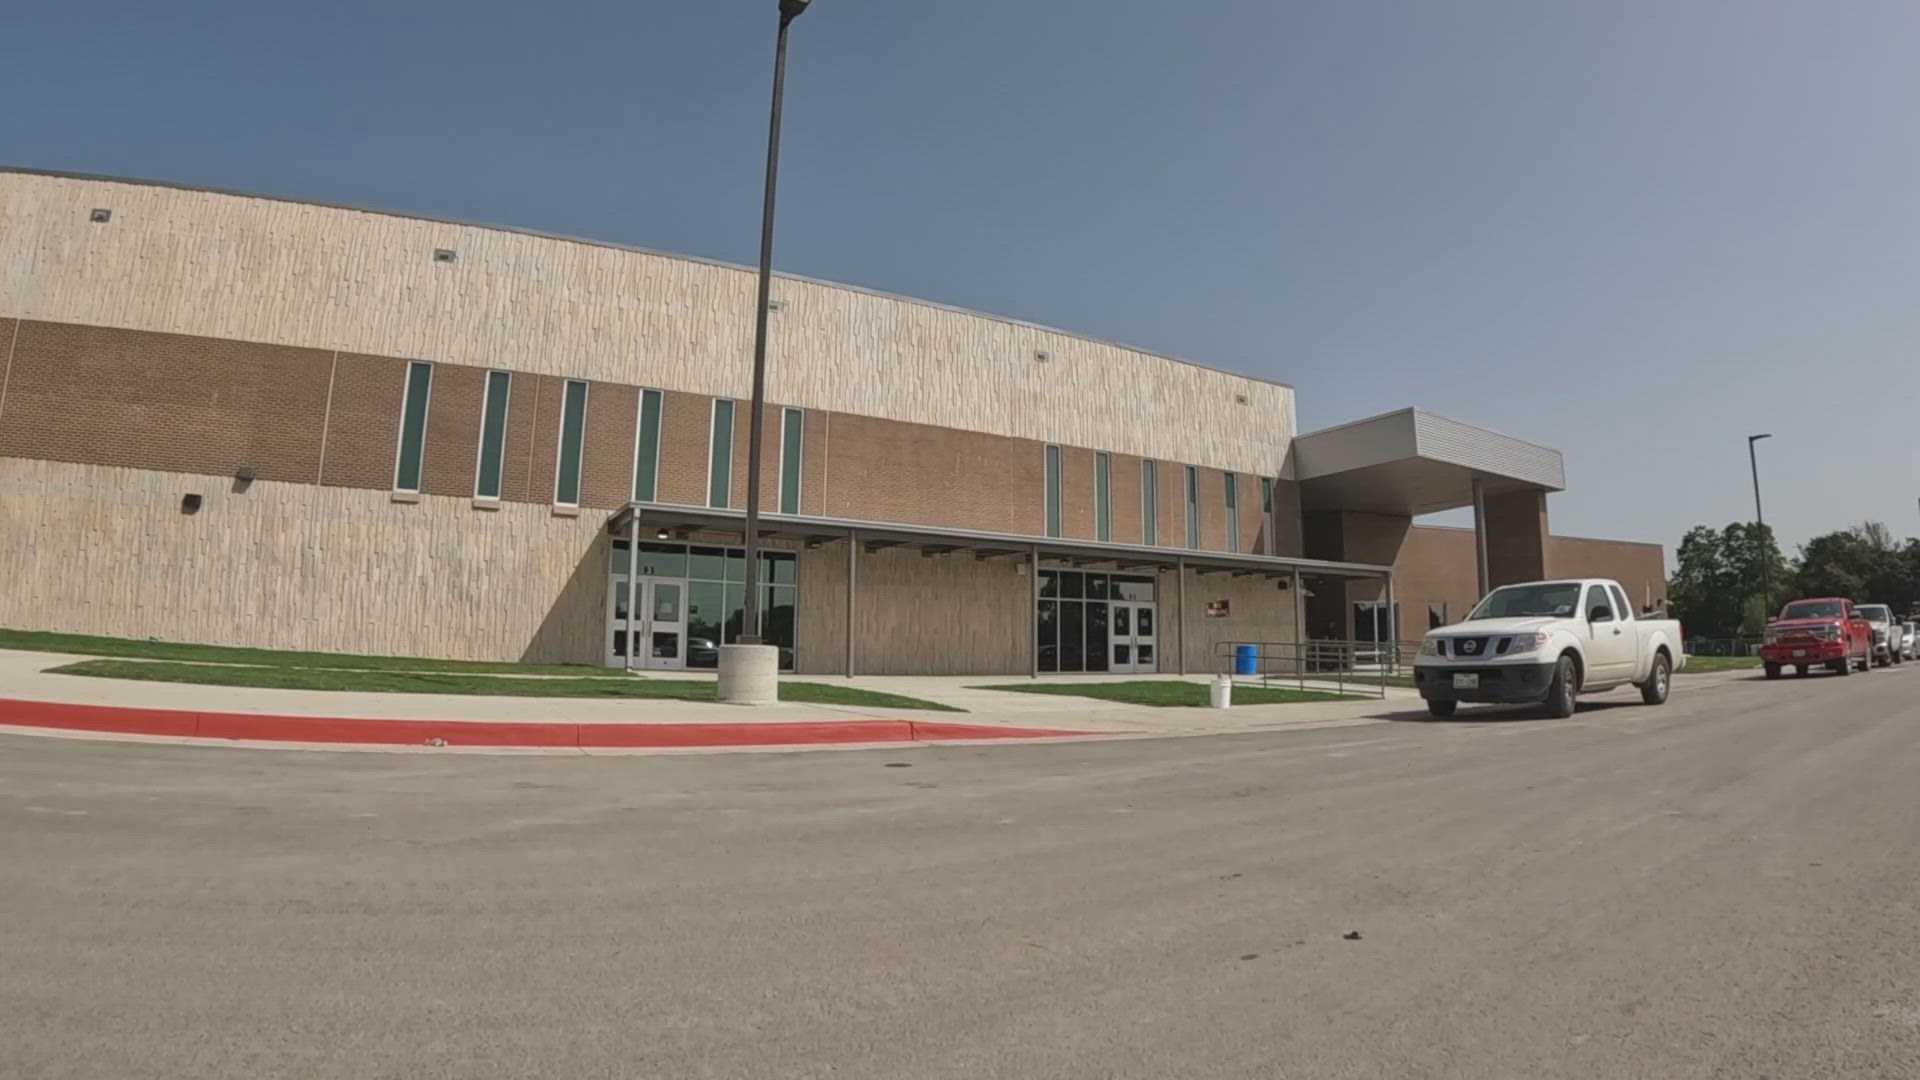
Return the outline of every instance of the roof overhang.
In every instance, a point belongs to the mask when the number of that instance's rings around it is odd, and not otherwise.
[[[1321,577],[1384,578],[1392,567],[1319,560],[1099,542],[1037,536],[810,516],[762,514],[760,520],[760,535],[798,541],[809,547],[853,538],[870,550],[892,547],[913,547],[930,556],[955,556],[988,559],[1029,554],[1071,564],[1110,565],[1121,570],[1184,566],[1246,575],[1289,576],[1294,572]],[[607,531],[621,537],[635,524],[642,531],[661,530],[671,537],[684,539],[697,534],[744,535],[745,511],[634,501],[608,517]]]
[[[1565,490],[1564,466],[1561,452],[1412,408],[1299,436],[1294,443],[1294,466],[1303,509],[1354,511],[1417,516],[1473,505],[1473,480],[1480,480],[1487,495],[1529,490],[1547,492]]]

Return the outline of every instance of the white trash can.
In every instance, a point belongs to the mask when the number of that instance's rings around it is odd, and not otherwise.
[[[1219,675],[1212,683],[1210,687],[1210,705],[1214,708],[1227,708],[1231,706],[1233,682],[1228,675]]]

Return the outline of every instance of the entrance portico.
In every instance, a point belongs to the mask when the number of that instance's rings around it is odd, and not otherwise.
[[[1474,509],[1474,556],[1479,595],[1502,584],[1545,577],[1549,540],[1546,495],[1566,487],[1561,452],[1411,408],[1299,436],[1294,447],[1294,474],[1300,485],[1304,551],[1315,559],[1394,565],[1415,517],[1469,507]],[[1317,633],[1366,640],[1418,638],[1429,626],[1424,612],[1397,612],[1377,585],[1355,581],[1333,595],[1316,597],[1309,624]]]
[[[767,640],[781,646],[788,669],[813,674],[1028,674],[1091,672],[1181,674],[1219,671],[1221,650],[1234,642],[1298,643],[1307,579],[1368,582],[1381,589],[1392,572],[1388,566],[1257,554],[1190,550],[769,513],[762,517],[768,563]],[[737,510],[633,502],[608,519],[607,663],[636,666],[712,667],[714,649],[740,632],[738,553],[744,514]]]

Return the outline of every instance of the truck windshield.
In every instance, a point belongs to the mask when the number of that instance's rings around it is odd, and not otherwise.
[[[1881,623],[1889,622],[1891,618],[1890,609],[1884,605],[1858,605],[1855,609],[1857,615],[1872,622]]]
[[[1571,617],[1577,609],[1582,586],[1578,583],[1545,583],[1503,587],[1492,592],[1475,608],[1469,619],[1479,619],[1536,616]]]
[[[1790,603],[1783,609],[1781,619],[1839,618],[1844,615],[1842,602],[1829,600],[1830,601],[1809,601]]]

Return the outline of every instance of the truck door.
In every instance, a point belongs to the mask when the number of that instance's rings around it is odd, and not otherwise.
[[[1587,655],[1590,672],[1586,681],[1590,684],[1626,682],[1632,678],[1637,641],[1632,628],[1623,621],[1607,589],[1601,585],[1595,584],[1588,587],[1586,601],[1580,613],[1586,617],[1590,634]]]

